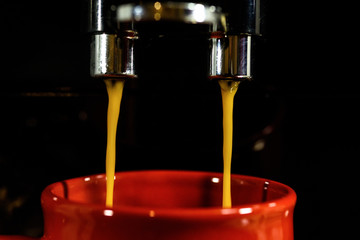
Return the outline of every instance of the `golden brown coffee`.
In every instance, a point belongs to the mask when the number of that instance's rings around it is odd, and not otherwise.
[[[107,124],[107,138],[106,161],[106,207],[113,207],[114,179],[115,174],[116,152],[116,134],[122,96],[125,80],[105,80],[106,85],[108,94],[108,101]]]
[[[231,162],[232,156],[233,134],[233,107],[234,97],[238,88],[240,81],[220,80],[219,82],[221,89],[222,100],[223,114],[223,208],[229,208],[232,206],[231,197]]]
[[[106,207],[113,207],[114,180],[115,173],[116,151],[116,134],[121,102],[125,80],[105,80],[107,89],[109,102],[108,102],[107,125],[107,139],[106,162],[106,176],[107,180],[106,189]],[[233,107],[234,97],[238,88],[239,81],[220,80],[219,84],[221,88],[223,115],[223,208],[229,208],[232,206],[231,199],[231,161],[232,155],[233,133]]]

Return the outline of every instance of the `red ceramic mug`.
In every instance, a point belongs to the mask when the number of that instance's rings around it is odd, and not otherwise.
[[[105,175],[96,175],[72,179],[50,185],[43,191],[41,199],[44,215],[44,235],[40,240],[97,240],[101,239],[148,240],[213,240],[225,239],[264,240],[293,240],[293,214],[296,198],[295,192],[289,187],[277,182],[260,178],[240,175],[232,175],[232,196],[233,208],[221,208],[222,194],[222,174],[218,173],[183,171],[149,171],[120,172],[116,174],[114,200],[114,208],[105,208]],[[0,237],[1,240],[24,240],[29,238],[13,236],[14,237]]]

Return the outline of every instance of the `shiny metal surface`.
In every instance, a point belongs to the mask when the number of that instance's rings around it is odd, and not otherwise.
[[[217,79],[227,79],[240,80],[251,79],[251,35],[237,35],[213,34],[210,40],[210,73],[209,71],[210,78]]]
[[[156,2],[154,3],[149,3],[137,5],[135,4],[129,4],[119,5],[117,9],[116,20],[119,22],[144,21],[175,21],[193,24],[208,24],[212,27],[212,31],[226,31],[226,15],[221,12],[221,8],[214,6],[210,6],[197,3],[180,2],[163,2],[165,3]]]
[[[127,75],[130,77],[136,77],[135,73],[134,60],[134,42],[136,38],[135,32],[129,31],[123,36],[119,37],[115,34],[104,34],[106,33],[95,34],[91,36],[91,48],[90,71],[90,75],[93,77],[110,77],[114,78],[123,77]]]
[[[107,26],[106,13],[105,0],[89,0],[88,3],[88,32],[101,32],[106,31]]]
[[[252,78],[251,73],[251,34],[259,34],[260,0],[245,0],[240,3],[239,13],[247,12],[244,14],[233,14],[231,15],[224,13],[220,7],[213,6],[196,3],[182,2],[160,2],[137,4],[130,3],[110,7],[117,12],[112,16],[105,16],[104,0],[97,1],[91,1],[90,10],[90,26],[93,32],[91,47],[91,76],[96,77],[122,77],[126,76],[135,77],[134,54],[134,47],[137,36],[135,30],[138,22],[155,22],[159,21],[174,22],[182,22],[188,24],[202,24],[209,25],[210,42],[209,75],[211,79],[243,80]],[[116,26],[107,28],[108,18],[112,18],[113,22],[117,22]],[[117,33],[123,36],[116,35],[114,30],[109,34],[107,29],[115,29]]]
[[[116,74],[116,64],[115,66],[116,58],[117,47],[116,40],[116,34],[107,34],[103,33],[101,34],[97,34],[92,36],[91,43],[91,53],[90,66],[90,71],[91,76],[96,77],[100,75],[111,74]]]
[[[103,16],[103,1],[101,0],[92,0],[90,1],[89,2],[89,19],[88,30],[89,32],[96,31],[103,31],[104,29],[103,25],[104,21]]]
[[[261,5],[263,4],[263,0],[238,0],[233,2],[227,7],[230,9],[227,9],[229,14],[228,17],[229,31],[233,33],[240,34],[238,33],[245,34],[243,33],[254,35],[261,35],[261,23],[263,15],[261,11]]]

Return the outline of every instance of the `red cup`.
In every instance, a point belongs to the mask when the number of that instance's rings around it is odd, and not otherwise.
[[[296,193],[289,187],[277,182],[260,178],[240,175],[232,175],[232,208],[222,208],[222,174],[218,173],[183,171],[150,171],[121,172],[116,174],[114,200],[114,208],[105,208],[105,175],[96,175],[72,179],[50,185],[43,191],[41,199],[44,215],[44,235],[41,240],[91,240],[96,239],[155,240],[213,240],[225,239],[264,240],[293,240],[293,212],[296,200]],[[23,240],[31,238],[14,237],[0,237],[0,240]]]

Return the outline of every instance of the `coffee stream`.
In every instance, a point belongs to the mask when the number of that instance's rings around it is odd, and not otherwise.
[[[240,81],[223,80],[219,80],[219,84],[221,88],[222,101],[223,113],[223,204],[223,208],[231,208],[232,204],[231,199],[231,163],[232,155],[233,133],[233,107],[234,97],[238,88]]]
[[[106,161],[106,207],[113,207],[114,180],[115,174],[116,152],[116,136],[118,120],[119,116],[123,90],[125,80],[105,80],[106,85],[108,94],[108,101],[107,124],[107,138]]]
[[[124,84],[125,80],[105,80],[107,89],[109,102],[108,102],[107,125],[107,139],[106,162],[106,207],[113,207],[114,179],[115,173],[116,151],[116,133],[117,127]],[[223,112],[223,165],[224,163],[223,172],[223,208],[229,208],[232,206],[231,199],[231,167],[232,149],[233,127],[233,103],[235,94],[238,88],[239,82],[237,81],[221,80],[219,82],[221,89]]]

